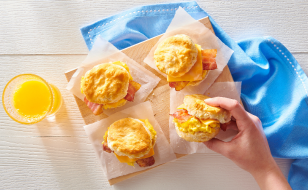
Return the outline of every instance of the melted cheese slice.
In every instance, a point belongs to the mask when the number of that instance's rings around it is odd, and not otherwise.
[[[213,126],[218,127],[219,127],[219,123],[220,124],[218,120],[212,119],[199,119],[202,123],[208,126],[212,125],[210,126],[215,127]]]
[[[125,63],[120,61],[116,61],[116,62],[111,63],[117,65],[124,67],[128,72],[130,77],[130,81],[133,81],[133,79],[130,73],[129,68]]]
[[[198,50],[198,54],[196,63],[194,65],[187,73],[180,77],[177,77],[167,76],[167,81],[169,82],[186,81],[195,81],[202,80],[203,68],[202,59],[201,46],[197,44],[195,44]]]
[[[144,156],[140,158],[133,159],[128,157],[129,156],[120,156],[114,153],[118,160],[122,163],[128,163],[126,164],[131,165],[131,163],[133,163],[138,160],[141,159],[147,158],[153,156],[154,154],[154,149],[152,148],[149,152],[149,153]]]
[[[186,109],[186,108],[185,104],[183,104],[178,107],[176,108],[179,109]]]

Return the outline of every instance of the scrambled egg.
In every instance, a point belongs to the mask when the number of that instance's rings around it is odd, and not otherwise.
[[[151,133],[154,140],[156,135],[157,134],[150,122],[149,123],[148,119],[140,119],[138,120],[142,121],[149,130]]]
[[[81,88],[80,89],[82,94],[84,94],[82,87],[83,86],[82,83],[84,83],[84,76],[82,76],[81,81]]]
[[[218,127],[220,127],[220,125],[219,121],[211,119],[203,120],[202,121],[195,117],[192,117],[183,123],[179,123],[177,119],[175,117],[173,121],[175,123],[179,130],[183,132],[188,133],[194,134],[196,132],[203,132],[210,133],[210,134],[214,132],[213,128]]]
[[[105,133],[104,137],[103,138],[106,143],[107,141],[108,131],[109,127]]]

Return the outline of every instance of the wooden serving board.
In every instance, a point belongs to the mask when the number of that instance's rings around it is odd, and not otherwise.
[[[166,137],[170,142],[169,135],[169,127],[170,93],[170,89],[166,80],[167,79],[143,62],[144,59],[150,51],[153,46],[155,45],[162,35],[153,38],[130,47],[121,51],[129,57],[133,59],[138,63],[156,75],[161,78],[161,80],[150,96],[146,99],[152,103],[152,105],[155,118],[161,126]],[[86,125],[96,122],[107,117],[104,113],[98,116],[95,116],[82,100],[75,96],[74,97],[75,99],[80,111]],[[214,82],[234,82],[229,69],[227,65],[223,71],[220,75]],[[110,185],[112,185],[140,174],[154,168],[149,168],[149,169],[129,174],[115,178],[109,180]],[[205,18],[198,20],[202,23],[214,33],[212,26],[207,16]],[[72,70],[65,73],[68,82],[77,69],[77,68]],[[177,158],[179,158],[186,155],[180,154],[176,154]]]

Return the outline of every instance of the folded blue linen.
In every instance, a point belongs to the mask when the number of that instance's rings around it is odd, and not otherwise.
[[[194,2],[161,4],[137,7],[98,21],[85,27],[81,28],[81,32],[89,49],[91,49],[96,36],[100,35],[121,50],[128,47],[161,34],[165,32],[175,13],[176,9],[180,6],[186,10],[193,18],[197,20],[207,16],[209,17],[216,35],[224,43],[235,51],[228,63],[230,70],[235,81],[242,81],[242,91],[241,96],[245,109],[249,112],[259,117],[262,122],[264,130],[270,146],[271,151],[274,157],[298,159],[292,164],[289,176],[289,182],[293,189],[308,189],[306,181],[308,181],[308,159],[308,118],[308,79],[298,63],[289,51],[278,41],[270,37],[247,39],[237,43],[229,37],[209,15]]]
[[[308,180],[307,182],[308,176],[308,159],[298,159],[294,161],[291,166],[288,178],[288,180],[293,190],[307,190],[308,188]]]

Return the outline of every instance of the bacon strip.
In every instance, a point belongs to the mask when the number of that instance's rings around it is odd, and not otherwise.
[[[203,70],[212,70],[217,69],[216,59],[217,49],[204,49],[206,50],[202,50],[202,56]]]
[[[176,82],[169,82],[169,86],[172,88],[175,88],[176,86]]]
[[[220,124],[220,128],[224,131],[226,131],[228,127],[232,122],[231,119],[230,121],[226,123]]]
[[[224,131],[226,131],[227,127],[227,124],[220,124],[220,128]]]
[[[109,153],[112,153],[113,152],[108,146],[107,142],[104,141],[103,144],[103,150]]]
[[[184,109],[181,109],[172,114],[169,115],[172,116],[177,119],[178,119],[178,122],[183,123],[185,122],[192,117],[194,116],[188,114],[188,111]]]
[[[102,110],[103,105],[101,104],[91,103],[93,102],[88,101],[86,97],[85,96],[84,101],[89,108],[90,108],[94,115],[98,115],[102,113],[103,113],[103,108]]]
[[[189,81],[180,81],[176,82],[169,82],[169,86],[172,88],[175,88],[176,91],[179,91],[186,87],[188,85]]]
[[[103,151],[105,151],[109,153],[110,153],[114,152],[108,147],[108,144],[107,141],[108,143],[107,138],[108,136],[107,133],[105,137],[104,135],[104,140],[102,144],[103,144]]]
[[[136,162],[140,167],[144,167],[151,166],[155,163],[155,160],[153,156],[150,157],[138,160]]]
[[[128,89],[127,94],[124,98],[125,99],[128,101],[131,101],[131,103],[134,99],[135,94],[139,89],[141,85],[133,81],[132,80],[129,84],[129,85]],[[137,84],[140,85],[138,89],[136,89],[137,85],[136,87]]]

